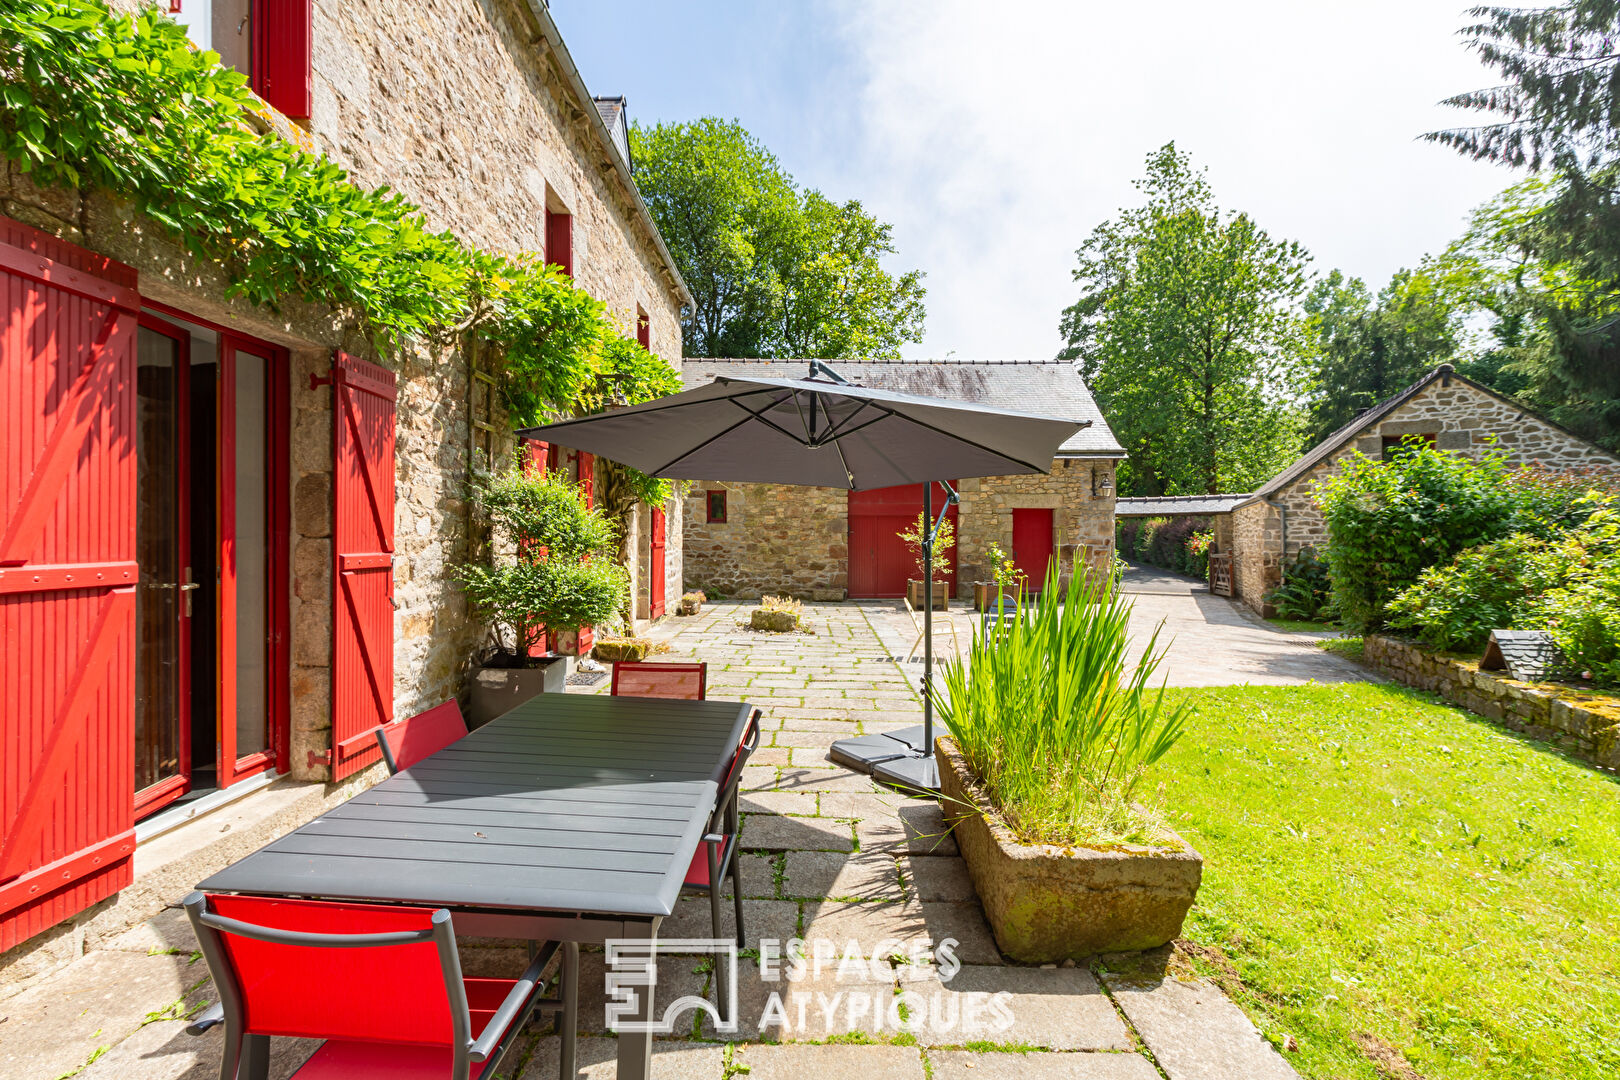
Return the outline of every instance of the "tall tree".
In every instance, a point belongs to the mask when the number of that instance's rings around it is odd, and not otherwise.
[[[639,186],[696,303],[683,325],[686,354],[719,357],[897,357],[902,343],[921,341],[924,316],[922,274],[916,270],[892,275],[881,262],[894,252],[891,226],[871,216],[857,199],[837,204],[814,189],[801,190],[772,154],[737,123],[710,117],[682,124],[635,125],[631,130]]]
[[[1359,278],[1346,278],[1338,269],[1318,280],[1304,302],[1308,330],[1316,349],[1316,393],[1311,404],[1308,441],[1314,444],[1349,422],[1355,415],[1394,394],[1440,363],[1453,358],[1459,344],[1461,312],[1432,265],[1414,271],[1401,269],[1375,297]]]
[[[1484,62],[1504,76],[1503,85],[1455,96],[1449,104],[1490,115],[1484,124],[1430,133],[1429,138],[1474,158],[1530,168],[1546,175],[1545,198],[1509,226],[1509,242],[1532,260],[1552,268],[1557,287],[1531,282],[1517,298],[1533,327],[1517,327],[1521,353],[1510,365],[1527,377],[1526,390],[1563,425],[1613,448],[1620,448],[1620,46],[1620,0],[1571,0],[1547,8],[1480,7],[1471,12],[1477,21],[1462,31]]]
[[[1121,494],[1181,494],[1249,491],[1299,452],[1307,349],[1299,303],[1305,289],[1308,257],[1299,244],[1273,239],[1245,214],[1221,211],[1205,178],[1171,142],[1148,157],[1146,176],[1135,184],[1146,201],[1097,227],[1077,253],[1081,297],[1063,312],[1060,328],[1068,343],[1058,356],[1077,361],[1130,457],[1121,479]]]

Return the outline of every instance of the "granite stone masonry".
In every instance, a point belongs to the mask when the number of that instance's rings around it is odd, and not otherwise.
[[[643,333],[649,348],[680,368],[680,308],[691,300],[633,182],[629,166],[542,3],[519,0],[430,0],[412,7],[382,0],[312,5],[311,116],[291,120],[268,108],[244,122],[328,157],[365,188],[386,185],[422,208],[428,229],[449,230],[476,247],[566,263],[576,284],[604,303],[624,334]],[[473,553],[467,498],[474,462],[509,457],[511,424],[465,344],[404,340],[379,354],[359,313],[282,299],[273,309],[233,298],[222,267],[192,258],[176,238],[143,216],[118,192],[41,190],[10,164],[0,166],[0,214],[133,267],[140,299],[211,333],[221,329],[286,352],[284,420],[285,490],[270,494],[286,506],[286,672],[269,722],[280,766],[294,781],[327,782],[332,730],[334,622],[342,600],[333,582],[334,420],[332,387],[311,382],[328,375],[335,350],[389,368],[396,378],[391,711],[401,718],[458,696],[487,633],[470,615],[452,570]],[[650,510],[641,506],[633,516],[630,557],[637,618],[650,615]],[[662,571],[670,606],[682,592],[682,505],[670,502]],[[25,941],[0,957],[0,985],[15,964],[33,977],[44,969]],[[66,923],[41,938],[92,949],[100,935]],[[125,910],[110,899],[78,919]],[[115,7],[135,11],[136,0],[112,0]],[[72,959],[52,944],[53,963]],[[249,55],[216,42],[222,55]]]
[[[1620,458],[1529,412],[1526,407],[1454,372],[1449,365],[1442,365],[1419,382],[1377,406],[1314,448],[1230,511],[1231,544],[1238,598],[1267,617],[1274,613],[1264,598],[1280,584],[1284,568],[1307,546],[1321,552],[1329,540],[1324,518],[1314,499],[1317,482],[1340,472],[1346,459],[1356,453],[1378,460],[1408,437],[1418,437],[1439,449],[1476,457],[1490,450],[1502,450],[1512,465],[1536,465],[1547,469],[1620,473]]]
[[[1364,644],[1364,660],[1379,671],[1407,685],[1435,693],[1468,710],[1511,729],[1553,745],[1606,770],[1620,770],[1620,698],[1589,693],[1564,684],[1520,682],[1503,673],[1479,670],[1479,663],[1429,652],[1413,644],[1378,635],[1367,635]]]

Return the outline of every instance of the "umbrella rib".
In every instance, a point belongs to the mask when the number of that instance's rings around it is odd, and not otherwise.
[[[985,446],[975,441],[947,431],[901,412],[896,411],[892,415],[926,429],[953,439],[1007,461],[1014,462],[1041,474],[1050,474],[1050,469],[1039,467],[1021,459]]]
[[[728,398],[731,402],[746,413],[752,418],[808,448],[809,443],[769,419],[761,412],[755,412],[735,398]],[[730,429],[720,434],[729,433]]]
[[[751,412],[746,417],[709,438],[695,445],[677,457],[659,468],[652,470],[647,474],[655,477],[673,467],[680,462],[747,423],[749,419],[755,418]],[[745,413],[749,412],[744,408]]]

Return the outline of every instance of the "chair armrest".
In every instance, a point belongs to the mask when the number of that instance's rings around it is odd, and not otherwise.
[[[223,1005],[217,1001],[194,1018],[186,1027],[186,1033],[193,1036],[200,1036],[212,1028],[224,1022]]]
[[[710,843],[723,844],[728,841],[729,836],[723,833],[711,832],[703,836],[701,842]]]
[[[469,1058],[474,1063],[484,1062],[500,1043],[510,1025],[526,1008],[540,983],[541,976],[560,946],[558,942],[549,942],[539,950],[535,958],[521,976],[486,1025],[482,1034],[469,1048]]]

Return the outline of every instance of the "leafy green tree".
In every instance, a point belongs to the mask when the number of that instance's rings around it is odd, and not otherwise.
[[[1315,284],[1305,301],[1308,329],[1316,344],[1316,395],[1312,401],[1308,442],[1316,443],[1349,422],[1356,414],[1400,391],[1438,364],[1453,358],[1459,344],[1461,311],[1429,266],[1414,271],[1401,269],[1375,297],[1359,278],[1347,278],[1336,269]]]
[[[1505,364],[1527,377],[1526,391],[1561,424],[1612,448],[1620,447],[1620,49],[1620,0],[1570,0],[1547,8],[1481,7],[1472,11],[1478,21],[1462,31],[1484,62],[1504,76],[1502,86],[1456,95],[1448,103],[1489,116],[1484,124],[1429,133],[1429,138],[1473,158],[1543,171],[1542,199],[1505,225],[1507,242],[1530,259],[1552,269],[1560,287],[1548,288],[1540,281],[1514,298],[1533,325],[1512,327],[1519,353]]]
[[[1299,453],[1302,416],[1300,389],[1307,377],[1307,339],[1299,303],[1305,291],[1308,256],[1297,243],[1273,239],[1245,214],[1220,210],[1205,178],[1171,142],[1148,157],[1146,176],[1135,184],[1146,201],[1097,227],[1077,253],[1081,297],[1063,312],[1060,328],[1068,343],[1058,357],[1076,360],[1130,456],[1121,478],[1121,494],[1176,494],[1250,490]]]
[[[924,316],[922,274],[915,270],[892,276],[880,262],[894,251],[891,226],[872,217],[857,199],[838,204],[814,189],[802,190],[767,149],[736,122],[709,117],[689,123],[635,125],[632,130],[638,184],[696,302],[683,327],[687,355],[722,357],[896,357],[903,343],[921,341]]]

